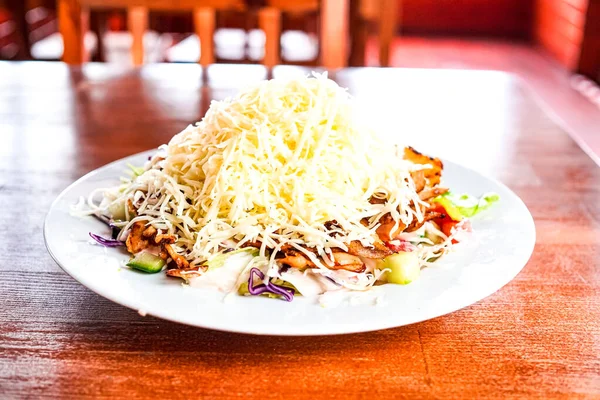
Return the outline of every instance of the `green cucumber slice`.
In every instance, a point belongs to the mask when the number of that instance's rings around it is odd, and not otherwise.
[[[148,273],[156,273],[161,271],[166,262],[160,257],[147,252],[140,252],[133,257],[126,265],[132,268]]]

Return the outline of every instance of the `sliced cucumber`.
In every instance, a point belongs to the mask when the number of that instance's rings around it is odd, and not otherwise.
[[[410,283],[418,278],[420,274],[420,270],[419,259],[416,253],[412,252],[400,252],[389,256],[384,259],[384,268],[389,268],[390,270],[386,275],[387,281],[391,283],[402,284],[402,285]]]
[[[157,256],[147,252],[140,252],[133,257],[126,265],[130,267],[144,272],[151,273],[155,273],[160,272],[165,264],[165,260]]]
[[[125,203],[126,202],[118,202],[110,205],[108,209],[109,213],[113,220],[118,221],[122,221],[126,220]]]

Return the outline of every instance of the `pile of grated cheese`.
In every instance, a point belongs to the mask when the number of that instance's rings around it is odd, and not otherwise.
[[[374,132],[358,123],[350,94],[325,75],[314,74],[300,79],[275,79],[263,82],[240,93],[234,98],[212,103],[204,119],[173,137],[160,160],[161,170],[149,169],[135,180],[136,191],[146,192],[145,197],[159,201],[145,201],[136,219],[145,218],[158,227],[178,235],[177,249],[190,260],[205,260],[233,244],[258,241],[262,243],[261,256],[271,250],[271,264],[277,250],[287,244],[304,252],[319,266],[330,263],[331,248],[338,247],[347,250],[346,243],[357,239],[365,245],[373,244],[379,218],[390,211],[395,220],[408,224],[415,218],[423,218],[408,206],[419,202],[410,173],[414,165],[402,159],[402,149],[380,139]],[[388,199],[385,204],[370,204],[371,196]],[[316,249],[321,259],[306,251],[305,246]],[[337,228],[325,223],[336,220]]]

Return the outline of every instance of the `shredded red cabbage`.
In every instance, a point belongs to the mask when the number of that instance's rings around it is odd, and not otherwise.
[[[113,222],[113,220],[103,215],[97,214],[92,214],[93,217],[104,223],[109,227],[111,228],[111,233],[112,239],[116,239],[118,236],[121,230],[121,228],[117,227]]]
[[[110,226],[111,224],[111,219],[103,215],[99,214],[92,214],[93,217],[106,224]]]
[[[342,285],[332,278],[328,276],[323,276],[337,286],[339,287],[343,286]]]
[[[255,274],[259,280],[264,280],[264,274],[259,269],[254,267],[250,271],[250,275],[248,283],[248,290],[250,294],[255,295],[259,295],[265,293],[270,293],[281,296],[286,301],[291,302],[294,297],[294,290],[289,288],[284,287],[273,283],[269,281],[265,284],[266,283],[261,283],[255,286],[254,284]]]
[[[124,242],[117,240],[104,238],[104,237],[97,235],[91,232],[89,232],[90,237],[91,237],[97,242],[102,245],[106,247],[115,247],[124,246],[125,244]]]

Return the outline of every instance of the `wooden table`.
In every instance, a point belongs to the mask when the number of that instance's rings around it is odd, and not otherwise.
[[[393,129],[424,150],[452,159],[499,178],[523,198],[536,220],[537,244],[530,262],[512,282],[492,296],[458,312],[418,324],[378,332],[330,337],[294,338],[258,337],[199,329],[142,316],[94,294],[74,281],[51,260],[42,241],[42,221],[53,199],[72,181],[107,162],[159,145],[204,113],[211,99],[225,98],[247,83],[265,78],[262,66],[211,66],[204,87],[199,65],[151,65],[137,71],[90,64],[79,70],[59,63],[0,63],[0,220],[2,224],[0,261],[0,398],[37,397],[75,398],[94,397],[322,398],[576,398],[600,396],[600,170],[540,108],[519,81],[499,72],[385,69],[351,69],[338,72],[335,77],[362,101],[376,124]],[[293,68],[278,68],[275,76],[298,72]]]

